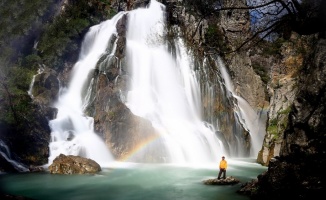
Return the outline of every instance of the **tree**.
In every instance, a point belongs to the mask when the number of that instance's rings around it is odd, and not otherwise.
[[[237,51],[252,41],[256,39],[262,40],[267,38],[271,39],[277,35],[282,37],[288,39],[292,32],[296,32],[300,35],[307,35],[324,32],[326,31],[326,0],[243,0],[243,6],[231,6],[235,4],[228,0],[194,0],[184,2],[188,6],[189,10],[195,12],[202,18],[208,19],[213,16],[218,16],[221,11],[226,11],[241,10],[248,11],[250,15],[252,35],[233,51]]]

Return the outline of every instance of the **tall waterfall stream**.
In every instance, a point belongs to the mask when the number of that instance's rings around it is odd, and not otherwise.
[[[152,0],[148,8],[141,8],[128,12],[126,55],[128,67],[131,71],[131,85],[125,98],[125,103],[134,114],[149,120],[160,135],[159,140],[161,146],[156,147],[168,152],[164,156],[167,163],[216,163],[221,156],[226,154],[223,142],[214,133],[219,130],[218,124],[214,126],[204,121],[201,96],[200,77],[196,76],[192,55],[187,50],[181,38],[175,39],[176,55],[169,52],[167,44],[164,40],[165,26],[164,12],[165,8],[162,4]],[[117,33],[116,26],[117,21],[123,16],[124,12],[120,12],[113,18],[91,28],[85,37],[79,59],[73,70],[73,76],[68,88],[62,88],[59,100],[56,104],[58,111],[57,119],[50,121],[52,140],[50,147],[50,154],[49,163],[61,153],[71,155],[80,155],[93,159],[103,165],[115,161],[109,150],[93,130],[94,123],[93,118],[84,114],[85,100],[88,96],[82,96],[82,89],[88,75],[95,67],[100,57],[105,51],[110,38]],[[241,113],[246,119],[242,124],[248,127],[249,132],[254,132],[249,117],[242,114],[246,113],[252,113],[252,109],[246,104],[240,103],[245,101],[237,96]],[[257,156],[257,146],[261,145],[260,141],[252,139],[254,150]],[[110,55],[114,55],[116,49],[115,45]],[[254,112],[252,118],[258,118]],[[143,152],[150,153],[148,150]]]

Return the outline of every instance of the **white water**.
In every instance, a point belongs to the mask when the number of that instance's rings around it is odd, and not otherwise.
[[[33,89],[33,88],[36,76],[42,73],[44,70],[41,66],[38,70],[38,72],[35,76],[34,74],[31,82],[31,83],[29,87],[28,93],[32,99],[33,97],[34,99],[33,93],[32,95]]]
[[[221,156],[225,154],[222,142],[215,135],[214,126],[205,123],[201,116],[201,93],[199,84],[194,72],[191,54],[187,51],[181,39],[175,40],[176,50],[175,58],[168,52],[164,37],[165,24],[164,15],[165,8],[162,4],[152,0],[148,8],[129,11],[128,16],[126,62],[131,70],[132,81],[126,100],[126,104],[134,114],[149,120],[160,134],[164,150],[169,153],[166,161],[173,163],[216,163]],[[79,155],[93,159],[103,166],[114,160],[104,143],[93,131],[93,118],[84,115],[83,109],[88,102],[89,94],[83,99],[81,94],[89,72],[94,68],[100,56],[104,53],[111,35],[116,33],[115,23],[125,13],[120,13],[112,19],[91,28],[84,41],[79,60],[74,67],[73,76],[69,88],[61,88],[62,93],[56,105],[58,112],[57,119],[50,121],[52,140],[50,147],[49,163],[52,163],[53,159],[61,153],[69,155]],[[252,137],[252,155],[257,155],[261,143],[260,138],[255,136],[258,132],[257,115],[246,101],[234,94],[232,85],[222,63],[219,64],[228,89],[239,102],[237,113],[242,123],[248,130]]]
[[[9,149],[7,145],[1,140],[0,141],[0,155],[10,163],[17,171],[22,172],[28,172],[29,170],[28,168],[21,163],[17,161],[15,161],[12,157]]]
[[[83,112],[84,103],[89,103],[82,98],[82,92],[84,84],[90,71],[95,68],[97,62],[100,57],[105,51],[110,37],[116,32],[115,25],[117,21],[122,15],[122,12],[112,19],[95,26],[91,27],[84,40],[79,60],[74,66],[72,79],[68,88],[62,88],[60,97],[55,106],[58,110],[57,118],[51,121],[50,122],[52,140],[50,144],[50,152],[49,163],[52,163],[53,159],[60,154],[71,155],[78,155],[93,159],[100,164],[103,165],[113,161],[113,157],[103,141],[94,133],[93,128],[94,123],[93,118],[86,116]]]
[[[127,37],[127,59],[132,71],[132,81],[126,104],[134,114],[145,118],[151,121],[153,125],[160,133],[166,149],[169,153],[169,161],[173,163],[192,163],[215,162],[224,154],[221,142],[217,138],[212,130],[205,126],[200,116],[200,88],[194,73],[187,53],[180,39],[176,41],[177,51],[176,59],[175,60],[167,50],[167,45],[163,42],[164,32],[164,6],[156,1],[152,0],[148,9],[141,9],[135,10],[129,13],[129,21]]]
[[[261,132],[261,128],[259,127],[264,127],[264,125],[260,117],[253,109],[248,103],[246,100],[239,96],[234,92],[234,87],[232,83],[231,79],[221,59],[218,59],[219,64],[222,76],[225,82],[226,87],[232,95],[233,97],[237,99],[237,103],[236,107],[237,109],[235,111],[242,125],[249,133],[251,137],[251,143],[250,156],[254,156],[255,157],[257,156],[263,142],[264,136],[263,132]]]

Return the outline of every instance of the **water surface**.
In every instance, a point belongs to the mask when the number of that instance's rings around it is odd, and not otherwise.
[[[239,179],[241,183],[234,185],[218,186],[204,185],[202,181],[207,179],[216,178],[218,171],[217,165],[183,166],[156,164],[145,164],[119,163],[109,168],[103,168],[101,172],[95,175],[54,175],[47,172],[37,173],[3,174],[0,180],[1,188],[3,192],[16,195],[20,195],[40,200],[84,200],[93,199],[99,200],[103,199],[126,200],[150,200],[154,199],[169,200],[177,199],[194,200],[211,200],[215,199],[228,200],[239,200],[250,199],[245,196],[237,194],[236,191],[240,189],[241,184],[255,178],[267,168],[255,163],[254,164],[252,159],[237,159],[235,160],[229,160],[229,168],[227,172],[227,176],[232,176]]]

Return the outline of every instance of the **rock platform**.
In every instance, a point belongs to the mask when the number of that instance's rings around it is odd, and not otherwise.
[[[208,179],[203,181],[204,184],[207,185],[232,185],[236,184],[240,182],[241,181],[231,176],[229,177],[224,178],[226,179],[216,179],[218,178],[212,179]]]

